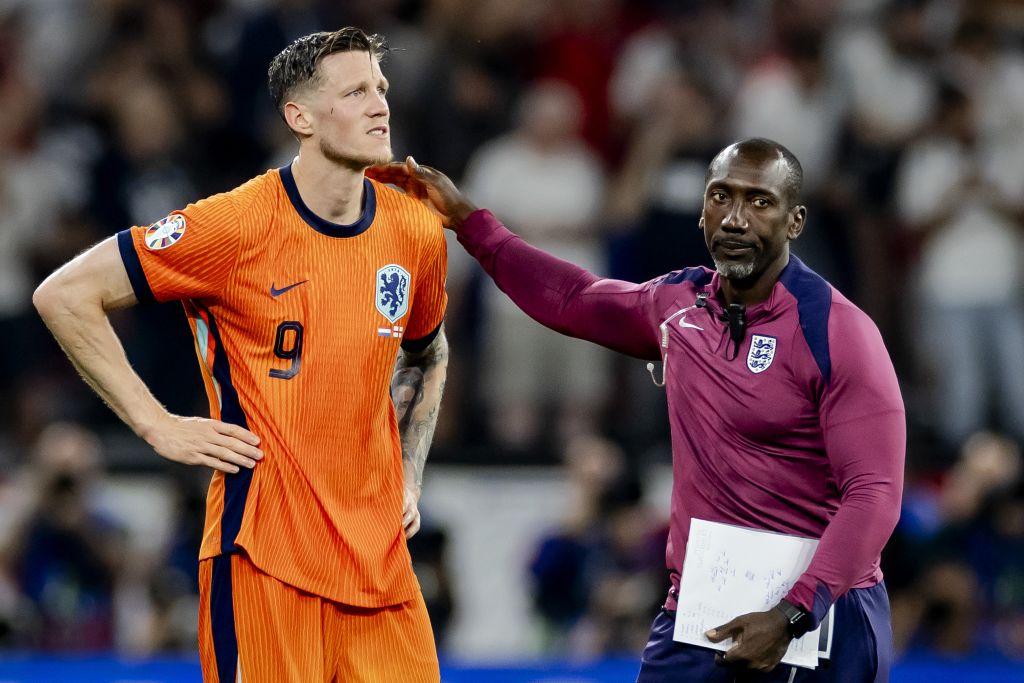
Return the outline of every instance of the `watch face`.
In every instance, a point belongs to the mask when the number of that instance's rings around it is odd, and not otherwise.
[[[801,610],[797,609],[795,617],[791,618],[790,627],[790,632],[795,637],[799,637],[810,631],[811,619],[811,615]]]

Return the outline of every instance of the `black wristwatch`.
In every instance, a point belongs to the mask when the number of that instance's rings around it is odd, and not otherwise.
[[[787,628],[789,635],[794,639],[802,636],[811,630],[812,616],[801,608],[783,599],[775,606],[786,618],[788,623]]]

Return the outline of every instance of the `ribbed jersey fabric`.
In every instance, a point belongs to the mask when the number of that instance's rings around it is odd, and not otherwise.
[[[388,186],[366,180],[362,219],[351,226],[334,225],[317,218],[304,204],[287,168],[272,170],[231,191],[194,203],[152,226],[131,228],[118,235],[120,250],[139,300],[182,300],[194,335],[212,417],[244,426],[261,437],[265,456],[254,469],[230,475],[215,473],[210,487],[201,560],[243,549],[258,569],[301,590],[347,605],[379,607],[410,601],[418,592],[402,528],[402,468],[399,435],[388,387],[401,342],[435,334],[445,312],[446,249],[440,219],[417,201]]]

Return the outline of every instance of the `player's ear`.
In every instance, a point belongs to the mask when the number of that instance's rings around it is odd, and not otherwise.
[[[705,221],[703,216],[700,217],[698,224],[698,228],[703,232],[705,224]]]
[[[312,135],[312,123],[311,114],[306,106],[293,101],[288,101],[283,108],[283,115],[286,122],[295,134],[303,137]]]

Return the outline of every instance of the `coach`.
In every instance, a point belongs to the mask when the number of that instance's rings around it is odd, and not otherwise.
[[[530,246],[510,232],[488,211],[476,209],[445,176],[412,160],[376,169],[377,178],[400,186],[444,215],[459,239],[509,297],[530,316],[554,330],[637,357],[662,361],[672,435],[674,479],[666,560],[672,584],[642,657],[638,683],[696,681],[887,682],[893,654],[888,600],[879,566],[880,553],[899,517],[906,435],[904,409],[892,364],[876,326],[862,311],[790,253],[789,243],[805,228],[806,208],[799,203],[803,171],[794,155],[776,142],[750,138],[724,148],[708,166],[700,223],[715,269],[686,268],[641,284],[603,279]],[[712,641],[735,639],[725,655],[672,641],[679,581],[692,518],[821,540],[808,568],[782,600],[769,611],[745,614],[706,633]],[[836,610],[830,663],[813,670],[777,666],[792,639],[814,628],[834,604]]]

